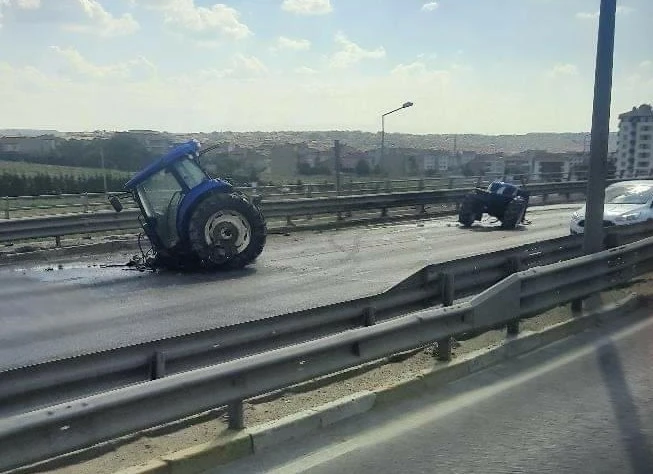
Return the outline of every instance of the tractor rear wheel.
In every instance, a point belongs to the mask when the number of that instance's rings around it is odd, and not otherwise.
[[[478,204],[476,196],[473,194],[468,194],[464,199],[460,207],[458,218],[459,223],[464,227],[471,227],[478,216]]]
[[[513,229],[521,222],[525,212],[527,203],[524,199],[518,196],[508,203],[504,212],[502,223],[501,227],[505,229]]]
[[[199,257],[205,267],[213,269],[239,269],[253,262],[261,253],[265,244],[267,235],[267,228],[263,215],[257,207],[248,202],[246,198],[238,193],[214,192],[202,200],[194,209],[189,222],[188,237],[192,251]]]

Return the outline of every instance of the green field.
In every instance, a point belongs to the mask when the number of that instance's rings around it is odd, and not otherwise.
[[[7,161],[0,160],[0,174],[6,172],[16,174],[24,174],[27,176],[33,176],[39,173],[43,174],[58,175],[70,175],[75,177],[84,176],[94,176],[102,174],[102,168],[73,167],[69,166],[49,165],[45,164]],[[107,176],[112,176],[124,178],[132,177],[133,173],[121,171],[107,170]]]

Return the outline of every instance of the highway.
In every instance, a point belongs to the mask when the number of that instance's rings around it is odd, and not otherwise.
[[[130,269],[105,265],[124,264],[130,256],[125,253],[64,260],[54,265],[17,265],[0,268],[0,370],[32,363],[210,328],[238,323],[377,293],[395,284],[427,264],[567,235],[569,218],[576,204],[533,208],[528,212],[533,224],[514,231],[503,231],[489,223],[469,229],[459,228],[454,216],[393,225],[361,227],[335,231],[305,232],[288,235],[271,235],[261,257],[252,267],[239,272],[224,274],[143,273]]]
[[[412,473],[478,473],[643,474],[653,472],[653,371],[651,365],[653,350],[653,311],[649,308],[640,311],[637,320],[619,328],[612,324],[584,332],[455,382],[433,392],[410,398],[338,424],[308,437],[293,440],[207,472],[248,474],[253,473],[282,474],[372,473],[379,474]]]

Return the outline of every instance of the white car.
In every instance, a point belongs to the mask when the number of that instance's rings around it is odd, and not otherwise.
[[[608,226],[633,224],[653,219],[653,180],[633,180],[612,184],[606,188],[605,195],[603,226]],[[584,230],[585,213],[586,207],[584,206],[572,214],[570,229],[571,234],[582,234]]]

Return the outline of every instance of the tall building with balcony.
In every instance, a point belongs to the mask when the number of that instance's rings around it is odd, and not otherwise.
[[[653,109],[651,105],[645,104],[635,107],[630,111],[619,115],[619,129],[617,141],[616,171],[618,177],[624,178],[653,176]]]

